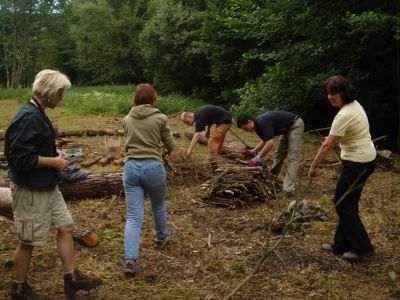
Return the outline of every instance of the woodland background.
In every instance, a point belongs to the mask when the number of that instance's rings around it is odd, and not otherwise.
[[[400,106],[400,1],[386,0],[341,0],[337,1],[305,0],[116,0],[0,0],[0,86],[2,90],[29,86],[37,72],[45,67],[59,69],[70,77],[74,86],[136,84],[142,82],[151,82],[162,95],[177,94],[228,107],[236,116],[239,111],[254,114],[276,109],[293,111],[302,115],[308,128],[321,128],[330,124],[334,113],[325,99],[321,87],[323,80],[332,75],[341,74],[349,78],[358,89],[357,96],[369,115],[372,136],[388,135],[386,148],[400,150],[399,118]]]

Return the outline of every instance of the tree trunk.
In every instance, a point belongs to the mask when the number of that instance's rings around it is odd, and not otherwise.
[[[65,201],[78,200],[88,198],[101,198],[113,195],[122,196],[124,195],[124,190],[122,184],[122,179],[123,173],[101,173],[97,174],[90,174],[87,178],[72,182],[66,182],[58,186],[63,196]],[[0,187],[0,210],[7,208],[11,211],[11,195],[10,188],[6,187]]]
[[[397,64],[396,68],[396,72],[397,98],[397,108],[398,106],[397,122],[398,126],[397,127],[397,152],[400,152],[400,40],[399,38],[396,42],[396,64]],[[400,8],[400,4],[398,4],[399,9]]]
[[[240,157],[242,152],[247,149],[243,143],[238,141],[225,138],[223,145],[220,151],[220,154],[232,158],[238,158]],[[204,132],[202,132],[199,137],[198,143],[205,145],[209,144],[208,143],[208,139],[205,136]],[[185,136],[189,139],[191,140],[195,132],[191,129],[186,129],[185,132]]]
[[[80,137],[85,136],[105,136],[103,135],[113,136],[117,135],[120,136],[124,135],[124,131],[122,130],[118,130],[107,129],[103,130],[81,130],[63,131],[59,131],[57,132],[57,136],[58,138],[70,136],[76,136]],[[0,140],[4,140],[5,134],[4,132],[0,132]]]
[[[11,190],[8,188],[4,188],[0,187],[0,215],[2,215],[6,217],[11,219],[13,218],[12,205]]]
[[[123,173],[106,173],[102,174],[91,174],[86,178],[78,181],[72,182],[67,182],[59,186],[60,191],[62,192],[63,196],[66,201],[77,199],[94,198],[100,198],[107,197],[112,195],[123,196],[124,194],[124,190],[122,184],[122,177]]]

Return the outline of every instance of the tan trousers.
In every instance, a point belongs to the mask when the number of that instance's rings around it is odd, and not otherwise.
[[[287,133],[279,137],[279,143],[276,149],[274,157],[274,161],[270,171],[273,175],[278,175],[284,162],[285,158],[287,158],[287,171],[283,182],[283,186],[282,190],[290,192],[294,192],[293,191],[295,187],[295,182],[300,164],[301,159],[302,147],[302,142],[304,131],[304,123],[302,119],[298,118]]]
[[[227,123],[222,123],[216,127],[213,133],[208,142],[208,151],[210,155],[210,157],[213,161],[217,156],[221,149],[226,135],[230,128],[232,124],[233,123],[225,124]]]

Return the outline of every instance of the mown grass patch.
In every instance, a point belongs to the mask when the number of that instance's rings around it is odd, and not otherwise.
[[[65,97],[59,106],[66,113],[70,112],[74,114],[85,115],[110,116],[122,116],[128,113],[132,106],[132,100],[135,89],[135,85],[130,84],[128,85],[115,85],[93,86],[76,87],[74,86],[65,93]],[[193,111],[199,106],[203,104],[201,100],[188,97],[183,95],[174,94],[168,95],[158,95],[156,105],[163,113],[167,114],[185,110]],[[11,99],[21,101],[25,101],[31,97],[32,93],[31,88],[25,88],[21,89],[0,89],[0,100]]]

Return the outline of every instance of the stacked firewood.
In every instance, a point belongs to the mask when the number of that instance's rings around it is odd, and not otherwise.
[[[5,158],[4,153],[5,152],[0,152],[0,169],[6,170],[8,168],[8,164]]]
[[[275,198],[277,181],[275,176],[269,173],[266,167],[251,167],[228,165],[218,174],[203,184],[201,188],[206,194],[202,196],[202,200],[210,204],[218,206],[230,208],[243,207],[248,207],[257,202],[267,202]]]

